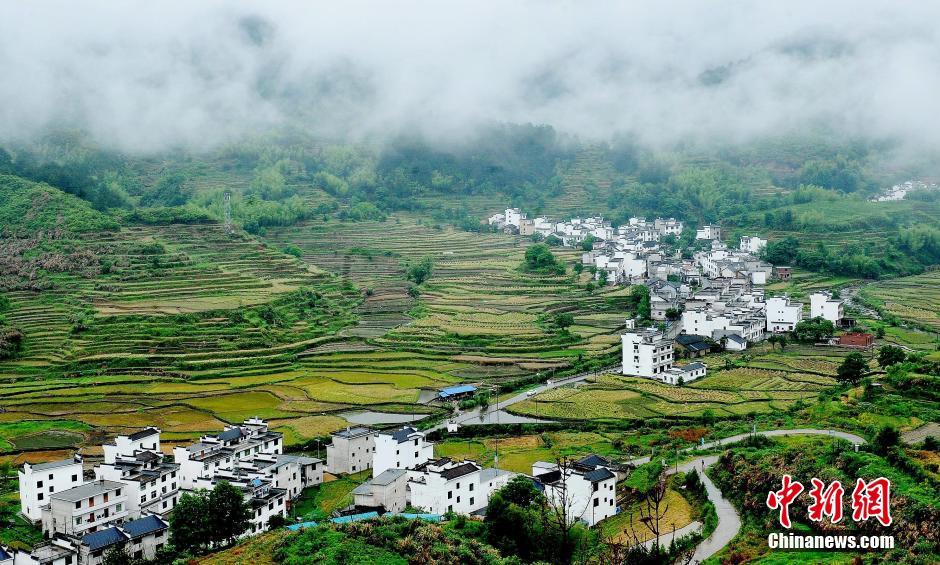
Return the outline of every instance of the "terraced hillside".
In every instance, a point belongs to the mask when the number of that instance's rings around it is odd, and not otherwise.
[[[252,415],[267,417],[295,443],[346,425],[345,413],[364,407],[385,411],[429,412],[420,402],[449,383],[500,381],[571,366],[575,360],[613,355],[617,348],[616,331],[624,316],[623,289],[588,292],[574,277],[533,275],[519,271],[526,243],[505,235],[480,235],[425,227],[403,217],[385,222],[312,224],[273,232],[269,244],[248,237],[227,236],[219,225],[134,227],[55,242],[60,246],[77,246],[95,260],[81,272],[47,273],[44,291],[11,290],[6,319],[26,336],[21,354],[0,364],[0,450],[47,449],[90,443],[109,433],[147,424],[162,427],[172,440],[190,438]],[[416,298],[410,295],[403,264],[432,256],[435,270]],[[566,333],[553,328],[543,313],[574,312],[575,324]],[[289,243],[303,248],[303,260],[278,251]]]
[[[784,352],[775,352],[765,346],[759,353],[745,359],[737,359],[730,355],[724,357],[737,362],[725,366],[721,357],[709,357],[706,361],[709,367],[708,375],[686,386],[676,387],[645,379],[626,377],[614,374],[597,377],[580,386],[553,389],[511,407],[510,411],[523,415],[563,419],[638,420],[649,418],[698,418],[708,412],[715,418],[782,411],[799,401],[811,402],[822,390],[833,386],[836,370],[845,352],[840,350],[821,351],[808,347],[790,347]]]
[[[630,291],[610,288],[592,293],[572,283],[574,275],[552,276],[526,274],[519,269],[527,241],[503,235],[466,233],[449,229],[436,230],[404,218],[389,221],[333,225],[314,224],[272,232],[268,235],[280,243],[290,242],[302,247],[304,260],[325,270],[335,272],[366,290],[367,297],[357,311],[360,317],[359,325],[343,334],[363,337],[374,348],[372,367],[383,367],[382,352],[406,353],[414,362],[438,366],[443,361],[449,378],[464,380],[502,378],[567,366],[574,358],[612,354],[618,346],[617,330],[625,313],[617,300]],[[433,273],[416,300],[409,295],[404,265],[430,256],[434,264]],[[575,324],[567,334],[547,327],[542,314],[569,311],[575,314]],[[572,262],[577,257],[571,251],[560,251],[558,255]]]
[[[925,328],[940,332],[940,270],[934,270],[920,275],[883,281],[862,288],[862,296],[885,313]]]
[[[547,213],[553,217],[562,218],[585,214],[603,214],[608,208],[608,197],[613,174],[612,166],[600,148],[590,147],[580,151],[563,175],[563,193],[557,198],[552,200]]]

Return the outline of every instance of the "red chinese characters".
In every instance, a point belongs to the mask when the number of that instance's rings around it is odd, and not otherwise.
[[[863,479],[858,478],[852,494],[852,507],[853,511],[852,518],[857,522],[867,520],[872,517],[876,518],[883,526],[888,526],[893,522],[890,513],[890,479],[880,477],[867,482]]]
[[[843,519],[843,501],[844,489],[839,481],[833,481],[827,488],[824,482],[817,478],[812,478],[811,480],[813,487],[808,493],[814,502],[808,508],[808,516],[810,520],[818,522],[822,521],[823,517],[828,517],[832,523],[837,523]]]
[[[766,504],[771,509],[779,509],[779,520],[782,526],[789,529],[791,525],[789,514],[789,507],[794,501],[799,494],[803,492],[804,487],[799,481],[793,481],[789,475],[782,476],[782,488],[777,491],[772,491],[768,493]]]

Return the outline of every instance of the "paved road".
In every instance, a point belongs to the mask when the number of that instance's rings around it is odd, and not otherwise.
[[[464,412],[459,412],[453,417],[429,430],[446,429],[448,423],[456,423],[462,425],[478,425],[482,423],[492,423],[496,415],[507,407],[530,398],[530,393],[540,393],[555,388],[583,381],[589,377],[619,370],[620,364],[595,371],[591,371],[553,380],[551,384],[543,384],[489,406],[484,414],[477,408]],[[540,420],[532,418],[532,422],[547,422],[550,420]]]
[[[715,554],[727,545],[739,532],[741,525],[740,517],[734,507],[703,471],[718,461],[718,456],[711,455],[678,465],[678,471],[685,472],[696,471],[705,487],[708,498],[715,507],[718,521],[715,531],[696,548],[692,563],[700,563]],[[865,444],[866,440],[856,435],[836,430],[804,429],[792,429],[788,430],[778,430],[760,431],[756,434],[772,437],[798,435],[821,435],[845,440],[857,444]],[[706,443],[703,448],[709,449],[737,442],[752,434],[745,433]],[[647,456],[628,461],[633,465],[639,465],[649,461],[651,457]],[[702,445],[684,450],[703,449]],[[674,466],[668,473],[675,473]]]

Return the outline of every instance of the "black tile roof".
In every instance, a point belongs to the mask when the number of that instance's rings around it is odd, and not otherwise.
[[[478,466],[472,463],[467,462],[451,468],[443,470],[440,474],[444,479],[449,480],[455,479],[469,474],[479,470]]]
[[[158,429],[151,427],[149,427],[134,433],[127,437],[133,441],[139,440],[159,433]]]
[[[123,533],[116,527],[112,527],[82,536],[82,544],[88,546],[90,551],[94,551],[120,543],[127,541],[128,536]]]
[[[607,469],[602,467],[588,472],[584,474],[584,477],[591,482],[594,483],[607,480],[616,476],[613,473]]]
[[[125,532],[133,538],[137,538],[145,535],[167,529],[168,524],[156,516],[151,515],[125,523],[122,527]]]

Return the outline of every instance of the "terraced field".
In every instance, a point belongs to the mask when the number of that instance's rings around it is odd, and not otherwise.
[[[25,348],[16,360],[0,363],[0,407],[5,421],[61,421],[57,437],[33,438],[34,447],[81,445],[100,435],[143,425],[156,425],[181,441],[255,414],[269,419],[295,443],[346,425],[340,414],[358,406],[387,411],[429,412],[419,401],[431,392],[454,382],[497,381],[567,367],[576,359],[616,353],[624,290],[587,291],[570,276],[533,276],[518,271],[525,245],[518,238],[433,229],[402,218],[386,222],[313,224],[275,232],[267,244],[251,238],[225,235],[219,225],[126,228],[115,233],[84,236],[80,245],[100,258],[101,271],[93,275],[50,274],[51,290],[8,292],[12,307],[4,315],[26,335]],[[433,256],[435,271],[417,299],[409,295],[403,263]],[[542,312],[574,312],[576,323],[567,334],[548,327]],[[19,449],[18,435],[0,430],[0,451]],[[278,251],[289,243],[304,249],[302,261]],[[576,258],[571,251],[559,253],[570,261]]]
[[[610,162],[603,154],[600,148],[586,148],[578,153],[573,162],[565,171],[563,177],[563,193],[551,202],[551,215],[558,217],[564,217],[588,214],[603,213],[607,208],[607,204],[613,172]]]
[[[876,305],[886,313],[925,328],[940,332],[940,270],[933,270],[920,275],[878,282],[864,287],[861,292],[863,298]]]
[[[580,386],[555,388],[511,407],[508,411],[522,415],[568,420],[638,420],[655,417],[676,418],[699,417],[707,410],[717,417],[784,410],[798,400],[811,401],[820,391],[833,385],[835,370],[840,353],[821,354],[810,348],[791,348],[785,353],[768,351],[758,355],[743,367],[719,369],[718,356],[705,359],[712,368],[707,376],[683,387],[665,385],[655,381],[612,374],[590,379]]]

